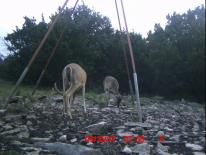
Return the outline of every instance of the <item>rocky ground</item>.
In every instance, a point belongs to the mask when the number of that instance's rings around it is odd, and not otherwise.
[[[136,110],[128,106],[123,106],[119,109],[115,106],[105,106],[91,100],[86,99],[87,107],[87,113],[83,114],[83,108],[81,104],[81,97],[77,97],[72,107],[72,111],[73,121],[67,117],[63,117],[62,112],[62,98],[59,96],[48,97],[44,96],[33,102],[32,106],[27,107],[20,101],[16,103],[11,103],[6,109],[0,109],[0,154],[9,154],[46,155],[65,154],[78,155],[102,155],[123,155],[129,154],[154,155],[158,154],[165,155],[175,154],[182,155],[205,155],[205,110],[200,104],[183,101],[167,101],[160,99],[141,98],[143,117],[143,123],[138,123],[138,116]],[[103,135],[110,136],[112,135],[116,138],[115,141],[109,142],[100,141]],[[127,141],[128,136],[135,138],[141,135],[145,136],[141,142],[134,139]],[[130,102],[124,96],[123,103],[126,105]],[[92,136],[97,138],[95,142],[90,142]],[[90,139],[84,139],[90,135]]]

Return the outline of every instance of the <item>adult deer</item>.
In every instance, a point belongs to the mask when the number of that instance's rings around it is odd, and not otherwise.
[[[122,98],[119,92],[119,85],[117,79],[111,76],[106,76],[103,82],[104,89],[107,101],[108,105],[109,104],[110,98],[110,94],[113,94],[115,96],[116,100],[117,101],[115,101],[119,109],[120,101],[121,103],[121,98]]]
[[[63,96],[63,103],[64,101],[63,110],[64,114],[68,114],[68,106],[69,108],[69,115],[70,119],[72,119],[71,110],[71,105],[73,102],[77,91],[82,88],[83,103],[84,107],[84,112],[86,113],[85,95],[85,86],[87,78],[87,75],[84,69],[79,65],[75,63],[71,63],[64,67],[63,71],[62,72],[63,88],[63,92],[61,92],[57,87],[55,82],[54,86],[55,90],[60,94],[64,95]]]

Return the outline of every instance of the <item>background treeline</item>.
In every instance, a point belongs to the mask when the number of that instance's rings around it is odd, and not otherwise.
[[[158,95],[175,98],[183,98],[181,97],[191,98],[203,102],[205,95],[205,18],[205,9],[203,5],[193,10],[189,10],[183,14],[174,13],[167,16],[167,23],[165,28],[161,28],[160,24],[155,24],[154,31],[149,32],[147,38],[143,38],[140,34],[130,33],[134,52],[140,89],[140,93],[146,95]],[[24,82],[33,85],[36,81],[59,37],[62,30],[67,27],[63,37],[41,83],[42,86],[53,86],[54,81],[61,80],[61,71],[66,64],[73,62],[80,64],[86,70],[88,77],[87,89],[94,89],[92,88],[102,89],[102,80],[107,75],[113,75],[119,80],[121,92],[129,93],[128,83],[122,47],[120,40],[120,32],[112,28],[110,20],[84,5],[78,7],[73,15],[70,15],[71,9],[68,8],[64,10],[61,16],[26,77]],[[26,17],[24,19],[25,21],[21,29],[17,27],[12,33],[7,35],[5,39],[10,54],[5,59],[0,61],[0,72],[1,78],[13,81],[17,80],[30,59],[33,53],[47,31],[50,23],[46,23],[42,15],[42,21],[37,23],[35,19]],[[128,51],[126,38],[126,34],[123,33],[126,49]],[[57,13],[49,17],[53,20]],[[132,71],[130,68],[130,74],[132,78]],[[130,62],[129,53],[128,58]]]

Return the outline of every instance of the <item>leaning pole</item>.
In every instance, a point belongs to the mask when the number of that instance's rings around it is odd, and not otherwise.
[[[39,77],[38,80],[37,80],[35,85],[32,91],[31,96],[33,96],[35,94],[36,90],[40,83],[44,75],[45,74],[48,67],[56,51],[56,50],[60,43],[63,37],[64,32],[66,31],[67,25],[65,25],[55,45],[48,59],[47,60],[47,61],[43,69],[42,68],[42,72],[41,72]],[[72,10],[71,14],[72,16],[79,0],[76,0],[76,2]]]
[[[130,72],[129,69],[127,56],[126,49],[123,37],[122,28],[120,20],[119,12],[117,4],[117,1],[115,0],[116,11],[117,13],[118,20],[120,32],[120,38],[121,42],[124,55],[124,58],[126,70],[128,78],[128,82],[131,95],[132,101],[133,105],[134,104],[134,100],[133,98],[134,94],[131,80],[130,76]]]
[[[135,65],[134,59],[132,46],[131,41],[129,34],[128,29],[126,18],[125,12],[124,9],[123,1],[121,0],[121,3],[123,15],[125,26],[127,34],[127,37],[129,49],[130,53],[132,66],[133,70],[133,76],[135,89],[135,93],[137,106],[137,110],[138,114],[139,122],[142,122],[142,112],[140,103],[139,92],[138,83],[136,70]]]
[[[21,75],[17,81],[15,85],[11,91],[7,99],[6,103],[8,103],[11,97],[13,97],[14,93],[15,94],[18,87],[21,83],[29,70],[31,66],[38,54],[42,47],[49,35],[54,26],[57,21],[58,17],[59,19],[60,14],[63,10],[68,2],[68,0],[66,0],[62,7],[61,8],[59,12],[59,13],[51,24],[47,32],[40,43],[38,47],[35,51],[27,66],[25,68]]]

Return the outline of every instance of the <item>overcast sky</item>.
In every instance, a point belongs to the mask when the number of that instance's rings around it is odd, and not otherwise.
[[[139,33],[146,37],[149,30],[153,30],[155,23],[160,23],[163,28],[166,23],[166,14],[172,14],[174,11],[178,13],[184,13],[189,9],[193,9],[198,6],[202,4],[205,6],[205,0],[123,0],[129,30],[134,32]],[[49,21],[49,16],[56,11],[59,6],[62,6],[65,0],[0,0],[0,53],[6,54],[5,48],[3,45],[3,37],[10,33],[14,30],[16,26],[21,27],[24,21],[23,17],[25,16],[30,17],[34,17],[38,22],[41,18],[42,13],[47,21]],[[114,0],[79,0],[79,4],[82,4],[83,2],[91,8],[105,16],[109,17],[114,28],[118,29],[118,24],[115,6]],[[72,8],[76,0],[69,0],[67,6]],[[121,0],[116,0],[119,2]],[[123,20],[122,23],[123,26]]]

